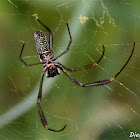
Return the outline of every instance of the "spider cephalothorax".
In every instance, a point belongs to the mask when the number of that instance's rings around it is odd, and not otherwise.
[[[55,58],[53,58],[53,53],[52,49],[53,45],[53,35],[50,29],[45,25],[38,19],[35,19],[40,23],[48,30],[49,34],[49,41],[47,41],[47,38],[44,32],[40,31],[36,31],[34,35],[36,46],[38,57],[40,62],[32,64],[29,64],[27,63],[21,58],[22,54],[25,44],[24,43],[19,57],[19,60],[25,64],[27,66],[31,66],[41,64],[43,64],[44,69],[43,70],[41,77],[40,85],[39,90],[37,101],[37,105],[39,112],[39,116],[40,114],[41,121],[45,129],[50,130],[55,132],[59,132],[65,129],[66,125],[61,129],[59,130],[55,130],[48,128],[47,120],[46,119],[41,107],[40,103],[42,96],[42,88],[44,76],[45,72],[47,77],[52,77],[56,76],[60,74],[59,69],[71,80],[77,85],[81,87],[85,87],[96,86],[104,85],[113,82],[115,79],[122,71],[126,66],[130,60],[134,51],[135,46],[135,42],[131,53],[128,59],[124,65],[120,70],[113,78],[102,80],[97,81],[85,84],[83,84],[76,79],[71,76],[70,74],[65,71],[65,69],[72,72],[85,69],[91,68],[97,66],[98,63],[100,62],[104,55],[105,49],[104,44],[103,47],[103,52],[101,56],[98,61],[94,64],[83,66],[85,67],[76,68],[72,69],[67,67],[56,61],[55,60],[65,54],[69,50],[72,40],[68,24],[67,25],[69,35],[70,39],[69,43],[66,50]]]
[[[45,63],[43,64],[44,70],[46,73],[47,78],[52,77],[53,77],[60,74],[60,72],[58,68],[58,63],[57,62],[52,60],[49,56],[46,56],[45,61],[42,61]]]

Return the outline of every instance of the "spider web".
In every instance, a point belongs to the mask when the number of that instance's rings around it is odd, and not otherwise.
[[[1,89],[0,108],[0,139],[49,139],[81,140],[102,139],[129,139],[130,131],[140,135],[140,112],[139,108],[140,104],[140,78],[139,74],[140,70],[139,59],[139,33],[140,13],[138,5],[140,4],[138,1],[122,0],[117,1],[113,0],[82,0],[40,1],[34,0],[28,1],[8,0],[1,3],[1,25],[0,27],[2,32],[0,41],[1,45],[1,76],[0,85]],[[50,27],[53,32],[54,38],[54,48],[53,46],[54,55],[56,56],[65,50],[69,41],[69,37],[66,25],[68,22],[73,40],[72,44],[68,53],[57,60],[68,67],[73,68],[84,66],[88,64],[96,63],[102,54],[102,44],[104,44],[106,50],[103,58],[97,67],[72,73],[69,73],[83,83],[87,83],[104,79],[111,78],[118,72],[128,59],[132,49],[134,40],[137,44],[132,58],[124,70],[120,74],[115,81],[110,84],[103,86],[83,88],[77,86],[71,81],[61,72],[61,75],[53,78],[44,78],[43,89],[43,98],[41,104],[50,128],[55,129],[61,129],[66,123],[68,125],[65,130],[59,133],[50,132],[44,129],[41,123],[36,105],[37,96],[39,88],[39,83],[42,70],[42,66],[27,67],[17,60],[21,50],[23,41],[26,43],[22,58],[29,63],[38,62],[36,50],[33,35],[36,30],[42,30],[48,35],[46,30],[39,24],[35,20],[36,15],[45,24]]]

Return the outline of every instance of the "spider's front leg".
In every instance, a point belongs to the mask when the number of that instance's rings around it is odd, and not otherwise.
[[[38,19],[35,19],[46,28],[49,33],[49,43],[51,52],[52,52],[53,42],[53,34],[50,28],[49,28],[42,22]]]
[[[64,130],[67,125],[66,125],[61,129],[59,130],[55,130],[48,128],[47,120],[46,119],[43,111],[40,104],[42,97],[42,88],[45,71],[44,73],[44,70],[41,76],[41,78],[39,90],[37,101],[37,105],[39,112],[39,113],[41,120],[42,123],[45,128],[45,129],[56,132],[60,132],[60,131]]]
[[[72,39],[70,31],[68,24],[69,23],[66,23],[69,35],[70,39],[69,43],[65,51],[56,57],[52,59],[55,60],[57,59],[69,51],[70,46],[72,42]]]

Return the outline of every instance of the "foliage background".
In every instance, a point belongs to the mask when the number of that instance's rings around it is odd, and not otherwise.
[[[0,102],[0,140],[21,139],[34,139],[41,140],[46,139],[51,140],[55,139],[59,140],[78,140],[87,140],[96,139],[100,140],[111,139],[129,139],[130,132],[132,131],[140,134],[140,112],[139,108],[140,104],[140,62],[139,64],[140,41],[139,37],[140,31],[140,0],[122,0],[58,0],[45,0],[27,0],[23,1],[17,0],[6,0],[0,2],[0,51],[0,91],[1,95]],[[42,66],[27,67],[22,64],[18,59],[22,46],[22,40],[26,43],[25,49],[23,55],[23,59],[30,63],[38,61],[33,35],[36,30],[43,30],[47,35],[47,31],[39,24],[35,20],[34,14],[37,14],[40,20],[49,27],[51,28],[54,34],[54,54],[56,55],[65,50],[69,41],[68,31],[67,33],[66,23],[69,23],[70,28],[73,40],[70,50],[65,56],[58,60],[68,67],[79,67],[96,62],[99,58],[102,52],[102,44],[104,44],[106,49],[105,56],[99,64],[99,66],[91,69],[72,73],[72,76],[84,83],[109,78],[115,75],[127,60],[131,52],[134,40],[136,42],[136,46],[134,54],[130,62],[123,72],[117,77],[116,81],[106,86],[83,88],[77,86],[68,79],[62,72],[60,76],[50,79],[45,78],[43,90],[43,99],[41,104],[48,121],[49,127],[55,129],[60,129],[67,123],[69,124],[63,132],[55,133],[47,131],[42,127],[36,106],[36,102]]]

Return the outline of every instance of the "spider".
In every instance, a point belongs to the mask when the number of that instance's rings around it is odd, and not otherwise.
[[[60,74],[60,70],[71,80],[77,85],[81,87],[85,87],[96,86],[104,85],[113,82],[115,79],[122,71],[126,66],[130,60],[134,51],[135,45],[135,41],[134,43],[132,51],[128,59],[124,65],[120,70],[113,78],[109,79],[102,80],[89,83],[85,84],[83,84],[76,79],[74,78],[68,73],[65,71],[67,70],[72,72],[85,69],[91,68],[97,66],[98,63],[100,62],[104,55],[105,49],[104,45],[102,45],[103,47],[103,52],[101,56],[98,61],[94,64],[83,66],[85,67],[75,68],[69,68],[63,65],[57,61],[55,60],[57,59],[65,54],[69,51],[71,43],[72,43],[72,39],[68,23],[66,23],[70,39],[67,47],[66,50],[56,57],[53,57],[53,53],[52,49],[53,45],[53,34],[51,30],[44,24],[38,19],[36,19],[39,23],[45,27],[49,33],[49,43],[45,34],[45,33],[39,30],[34,33],[34,38],[35,40],[38,57],[40,62],[31,64],[26,63],[21,57],[24,49],[25,44],[24,42],[19,56],[19,60],[25,64],[27,66],[32,66],[40,64],[43,64],[43,71],[41,75],[41,77],[38,95],[37,100],[37,105],[39,112],[39,113],[41,120],[42,123],[45,128],[46,129],[51,131],[58,132],[62,131],[66,128],[67,124],[61,129],[59,130],[55,130],[48,127],[47,121],[40,104],[42,97],[42,91],[43,81],[45,73],[47,78],[52,77],[54,77]]]

